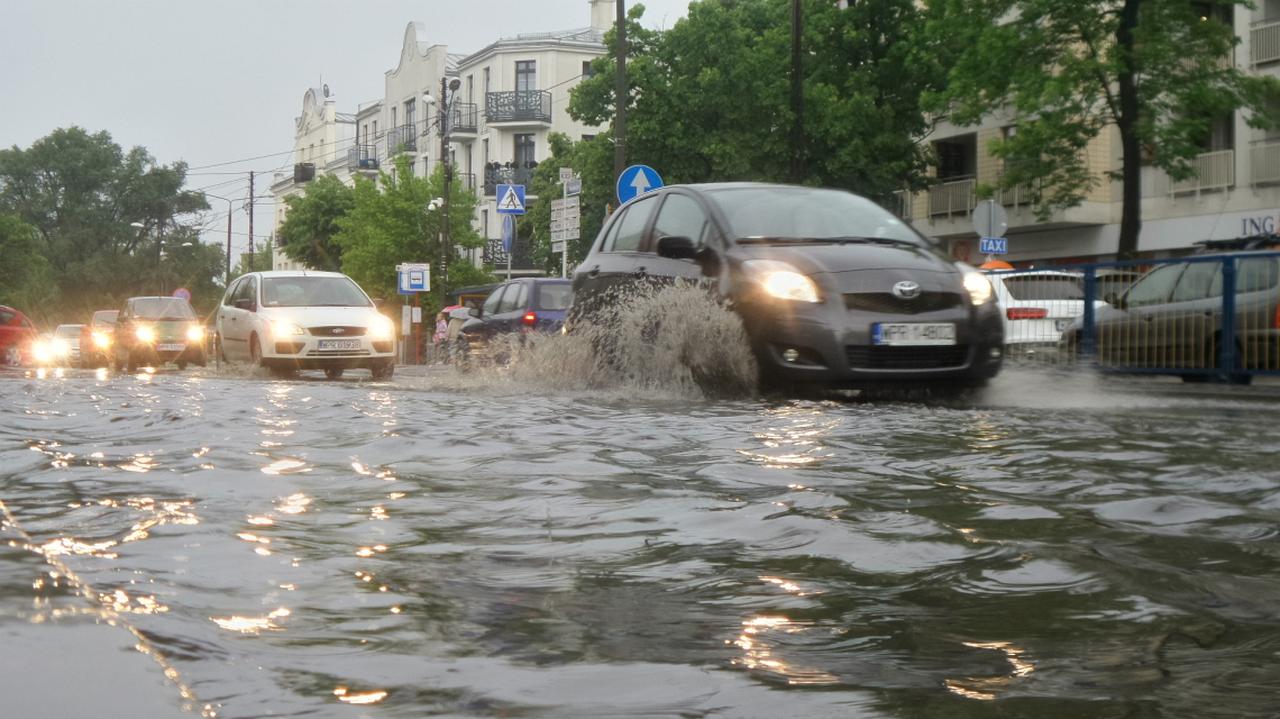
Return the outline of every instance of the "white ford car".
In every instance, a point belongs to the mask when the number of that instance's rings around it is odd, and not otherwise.
[[[375,304],[353,280],[341,273],[310,271],[268,271],[245,274],[233,281],[223,298],[215,320],[217,351],[223,360],[246,362],[286,374],[298,369],[323,369],[330,380],[340,377],[346,369],[361,368],[370,370],[374,379],[388,379],[394,371],[396,351],[395,325],[390,319],[378,312]]]

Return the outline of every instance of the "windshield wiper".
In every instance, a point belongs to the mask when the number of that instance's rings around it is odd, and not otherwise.
[[[872,244],[905,245],[915,247],[921,247],[920,243],[901,238],[856,236],[820,237],[755,236],[738,238],[737,242],[743,244]]]

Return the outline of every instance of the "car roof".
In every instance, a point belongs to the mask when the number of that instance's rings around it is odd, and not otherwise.
[[[344,273],[328,271],[302,270],[273,270],[271,271],[260,271],[247,274],[257,275],[264,278],[287,277],[305,277],[309,276],[324,277],[347,277]]]
[[[1013,277],[1036,276],[1063,276],[1080,279],[1083,275],[1077,271],[1055,270],[988,270],[987,272],[995,278],[1000,279]]]

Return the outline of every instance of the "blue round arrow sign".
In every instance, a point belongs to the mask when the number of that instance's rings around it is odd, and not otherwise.
[[[624,203],[639,195],[663,187],[663,182],[657,171],[645,165],[632,165],[625,169],[618,177],[616,189],[616,194],[620,203]]]

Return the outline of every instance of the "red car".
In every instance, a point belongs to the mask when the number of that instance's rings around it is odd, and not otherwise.
[[[0,365],[16,366],[31,363],[31,345],[38,335],[38,331],[28,318],[19,310],[6,306],[0,305]]]

